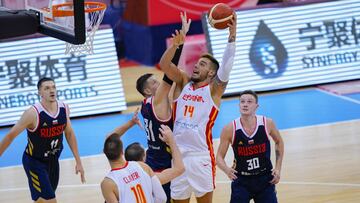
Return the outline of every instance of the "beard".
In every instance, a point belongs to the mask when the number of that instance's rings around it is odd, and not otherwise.
[[[200,77],[198,78],[191,77],[190,80],[195,83],[200,82],[202,81]]]

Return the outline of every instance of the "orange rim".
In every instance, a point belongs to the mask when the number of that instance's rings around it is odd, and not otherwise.
[[[53,12],[53,17],[60,17],[73,16],[74,14],[73,10],[62,10],[59,8],[64,7],[72,6],[74,4],[71,2],[67,2],[69,3],[56,4],[58,5],[53,5],[53,9],[52,14]],[[84,2],[84,5],[87,6],[93,6],[93,8],[85,8],[85,13],[90,13],[99,11],[104,10],[107,8],[106,4],[99,2]]]

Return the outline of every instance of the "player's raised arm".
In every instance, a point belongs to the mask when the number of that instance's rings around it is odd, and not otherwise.
[[[175,32],[172,36],[172,43],[169,48],[165,51],[161,58],[159,65],[163,72],[173,81],[180,85],[184,83],[184,80],[187,80],[187,76],[186,73],[177,68],[175,64],[173,63],[172,62],[172,58],[173,60],[176,51],[179,47],[180,46],[184,44],[185,38],[186,32],[185,34],[186,29],[186,28],[179,31],[177,29]],[[185,18],[187,29],[190,25],[191,21],[192,20],[186,21],[186,16],[185,16],[181,14],[182,20],[183,22]]]
[[[221,64],[217,72],[217,76],[215,78],[214,82],[212,83],[212,87],[211,91],[213,98],[221,98],[224,92],[229,79],[230,73],[232,69],[235,55],[236,47],[235,41],[236,39],[236,25],[237,27],[236,19],[236,15],[234,11],[233,17],[228,25],[229,29],[228,43],[225,49],[222,60]]]
[[[16,137],[23,131],[27,128],[32,128],[36,126],[37,125],[32,122],[37,120],[36,119],[37,114],[35,109],[34,108],[30,108],[24,112],[21,117],[19,121],[12,127],[10,131],[3,139],[0,143],[0,158],[1,156],[14,139]]]
[[[169,101],[169,97],[168,97],[173,81],[165,74],[164,73],[163,79],[164,80],[160,82],[160,84],[155,93],[153,103],[155,107],[155,111],[157,115],[161,118],[164,113],[162,112],[165,108],[169,110],[168,114],[171,114],[171,110],[170,106],[172,101]],[[183,13],[180,14],[182,22],[182,27],[181,31],[184,33],[185,37],[189,29],[191,23],[191,19],[187,20],[187,16],[185,11],[184,15]],[[178,66],[183,47],[182,43],[176,50],[175,54],[173,57],[171,61],[175,66]]]
[[[173,164],[171,168],[167,169],[166,169],[160,173],[157,174],[160,180],[161,184],[165,184],[169,182],[173,179],[182,174],[185,170],[185,169],[181,154],[177,146],[173,137],[173,133],[169,127],[165,125],[161,125],[160,131],[161,135],[158,137],[163,141],[170,147],[173,161]]]
[[[140,108],[137,108],[134,113],[131,119],[125,123],[117,127],[110,133],[106,136],[109,137],[111,135],[116,134],[119,138],[128,130],[132,127],[137,124],[142,130],[143,128],[141,122],[138,117],[138,113]]]

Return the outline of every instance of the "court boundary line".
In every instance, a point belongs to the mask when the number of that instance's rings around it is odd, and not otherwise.
[[[315,127],[325,127],[330,125],[341,124],[345,124],[349,122],[356,122],[360,121],[360,119],[350,119],[352,120],[340,121],[333,122],[318,124],[314,125],[310,125],[301,127],[297,127],[282,129],[278,129],[281,131],[288,131],[292,130],[305,129]]]
[[[312,182],[294,181],[280,181],[279,184],[294,185],[310,185],[327,186],[331,186],[348,187],[360,187],[360,183],[340,183],[322,182]],[[231,181],[216,181],[217,184],[222,184],[231,183]]]
[[[294,181],[281,181],[277,184],[294,185],[306,185],[325,186],[345,187],[353,187],[357,188],[358,186],[360,189],[360,183],[341,183],[321,182],[312,182]],[[69,184],[67,185],[60,185],[56,188],[58,189],[77,188],[81,187],[83,188],[100,187],[100,184]],[[29,190],[29,188],[27,187],[15,187],[17,188],[12,188],[0,189],[0,192],[4,192],[19,191]],[[229,184],[232,182],[229,180],[227,181],[216,181],[216,184]]]
[[[352,98],[337,94],[336,94],[332,92],[327,91],[320,88],[318,88],[314,89],[325,94],[339,98],[343,100],[349,101],[356,104],[360,105],[360,101],[356,100],[357,99],[352,99]]]
[[[315,127],[325,126],[337,124],[344,124],[348,122],[355,122],[360,121],[360,119],[353,119],[351,120],[341,121],[326,123],[321,124],[311,125],[300,127],[289,128],[283,129],[278,129],[281,131],[288,131],[301,129],[305,129]],[[0,171],[3,170],[10,169],[18,167],[22,167],[22,164],[18,164],[20,165],[16,165],[0,167]],[[89,155],[81,156],[82,160],[84,158],[90,158],[95,157],[106,156],[103,154],[95,154],[93,155]],[[75,160],[74,157],[71,157],[67,158],[61,159],[58,161],[73,161]],[[219,138],[215,138],[217,139],[213,139],[213,141],[216,141],[221,139]]]
[[[95,154],[91,155],[88,155],[80,156],[81,159],[86,158],[86,159],[89,158],[96,157],[105,156],[105,154]],[[3,169],[10,169],[18,167],[22,167],[22,164],[18,164],[20,165],[16,165],[8,166],[0,167],[0,172]],[[75,158],[73,157],[67,157],[69,158],[59,159],[60,163],[62,161],[75,161]]]

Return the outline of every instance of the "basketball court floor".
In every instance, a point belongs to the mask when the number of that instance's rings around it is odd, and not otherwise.
[[[360,202],[360,84],[352,85],[357,91],[332,91],[332,87],[324,86],[320,88],[306,88],[265,94],[260,96],[260,105],[258,113],[272,118],[279,128],[285,143],[285,155],[282,169],[281,180],[277,187],[279,202],[294,203],[351,203]],[[80,177],[75,174],[75,164],[67,143],[62,154],[60,164],[60,182],[56,193],[58,202],[71,203],[88,203],[103,202],[99,184],[111,168],[102,152],[104,137],[115,128],[130,119],[133,114],[123,113],[72,119],[73,127],[77,137],[79,150],[85,171],[87,183],[80,184]],[[27,179],[21,164],[21,157],[27,142],[26,133],[22,133],[13,142],[0,159],[0,203],[7,202],[19,203],[32,202],[27,184]],[[33,22],[36,26],[41,27],[42,33],[76,44],[82,44],[85,39],[84,5],[79,1],[72,0],[75,10],[69,18],[69,23],[62,24],[47,17],[49,12],[43,6],[27,4],[34,10],[43,13],[44,17]],[[222,102],[221,109],[213,129],[214,147],[216,152],[219,141],[219,137],[222,127],[239,116],[238,103],[238,98],[229,98]],[[230,180],[217,168],[216,185],[213,202],[228,202],[230,198]],[[146,137],[144,131],[135,126],[122,137],[125,146],[136,141],[146,146]],[[38,30],[29,28],[27,21],[18,21],[19,33],[4,32],[6,38],[29,34]],[[86,8],[85,11],[93,13],[97,16],[101,16],[105,8],[98,5],[93,8]],[[10,128],[0,128],[0,140],[5,136]],[[231,165],[233,157],[230,149],[225,160]],[[90,34],[96,31],[89,29]],[[65,29],[55,29],[60,26]]]
[[[279,202],[300,203],[313,203],[332,202],[341,203],[360,202],[360,93],[356,92],[342,94],[336,94],[320,88],[306,88],[260,95],[258,114],[262,114],[272,118],[279,128],[285,143],[285,155],[282,169],[281,180],[277,187]],[[61,168],[59,186],[57,190],[57,196],[58,202],[74,202],[78,203],[103,202],[99,184],[110,168],[105,157],[102,152],[104,138],[112,129],[130,119],[132,114],[123,114],[107,115],[76,119],[71,119],[78,141],[80,155],[81,154],[87,180],[86,184],[80,184],[80,177],[74,174],[74,161],[66,143],[60,162]],[[0,159],[0,202],[31,202],[26,179],[21,163],[22,154],[26,144],[26,133],[21,133]],[[239,116],[238,103],[238,97],[223,100],[219,114],[213,130],[214,145],[216,150],[218,145],[220,132],[224,125]],[[213,202],[228,202],[230,198],[230,180],[217,168],[216,187]],[[135,126],[122,137],[125,147],[136,140],[146,146],[146,134],[139,127]],[[226,159],[230,165],[232,161],[232,153],[229,149]],[[10,128],[2,128],[0,133],[1,140]]]

